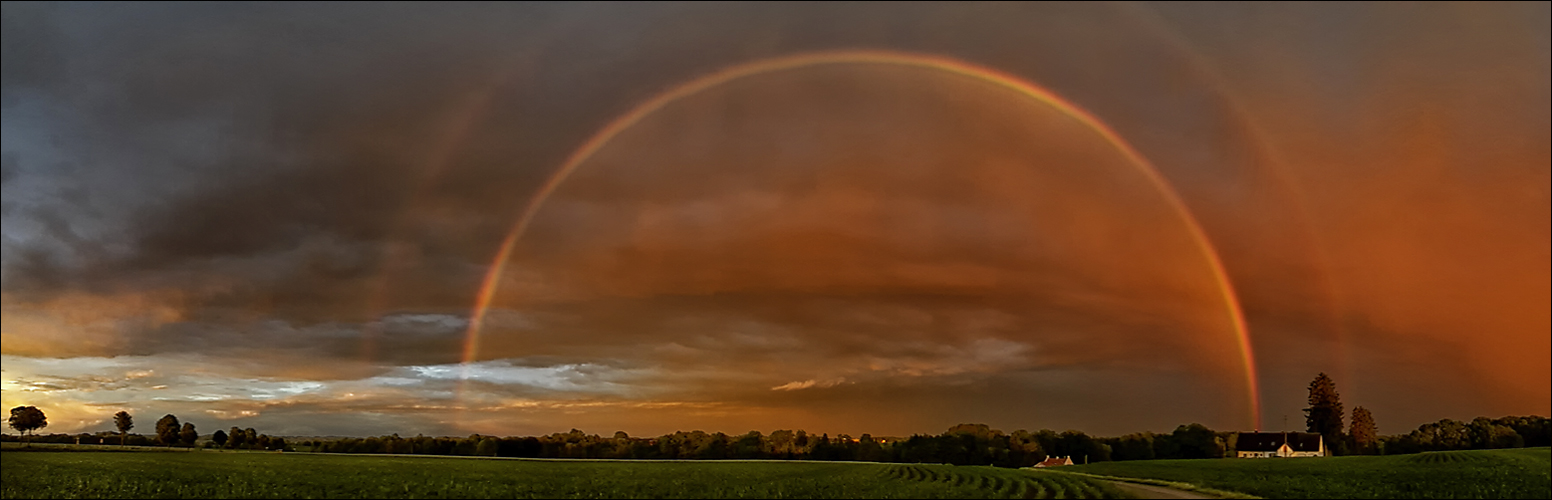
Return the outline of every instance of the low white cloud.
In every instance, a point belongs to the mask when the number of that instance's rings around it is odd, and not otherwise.
[[[622,392],[626,388],[622,383],[628,379],[642,375],[639,370],[626,370],[589,363],[542,366],[521,366],[513,364],[510,360],[494,360],[473,363],[412,366],[401,369],[417,378],[431,380],[455,380],[474,381],[502,385],[514,385],[568,392],[613,393]]]
[[[390,334],[423,335],[437,336],[462,334],[468,326],[468,319],[462,316],[443,314],[396,314],[380,318],[379,323],[385,332]]]
[[[782,391],[792,391],[813,388],[827,388],[836,386],[846,382],[844,376],[831,379],[821,380],[810,379],[802,381],[794,381],[778,386],[772,387],[771,390]]]
[[[965,346],[943,345],[929,345],[915,346],[918,350],[931,355],[901,356],[866,356],[868,370],[912,377],[955,375],[966,373],[995,373],[1030,368],[1036,365],[1031,355],[1032,348],[1027,344],[994,338],[977,339]]]

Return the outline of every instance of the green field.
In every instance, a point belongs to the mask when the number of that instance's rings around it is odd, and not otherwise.
[[[1123,496],[1112,487],[1079,477],[986,467],[808,462],[729,462],[551,461],[399,456],[359,456],[263,453],[45,452],[0,452],[0,498],[648,498],[1117,498]]]
[[[1525,449],[1435,452],[1410,455],[1285,459],[1164,460],[1127,462],[1111,462],[1062,468],[1066,471],[1108,476],[1156,479],[1221,490],[1240,492],[1270,498],[1552,498],[1552,451],[1545,447]]]

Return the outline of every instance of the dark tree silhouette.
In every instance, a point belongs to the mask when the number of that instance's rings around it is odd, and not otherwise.
[[[474,455],[479,456],[496,456],[499,444],[495,438],[487,437],[479,441],[474,452]]]
[[[184,423],[181,428],[179,434],[180,442],[186,446],[192,446],[198,440],[198,433],[193,423]]]
[[[247,443],[246,436],[242,429],[234,426],[230,428],[228,436],[230,447],[234,449],[239,449]]]
[[[1329,376],[1322,372],[1310,383],[1308,401],[1310,406],[1303,410],[1306,415],[1307,428],[1308,432],[1321,433],[1328,448],[1336,448],[1341,441],[1343,432],[1344,409],[1334,382]]]
[[[181,425],[176,416],[169,414],[158,420],[156,424],[156,431],[160,444],[169,445],[177,444],[180,438]]]
[[[1355,452],[1359,454],[1372,454],[1378,441],[1377,427],[1371,413],[1361,405],[1354,408],[1349,429]]]
[[[8,420],[8,425],[12,428],[22,433],[24,441],[29,433],[37,429],[47,427],[48,423],[45,415],[43,411],[33,406],[19,406],[10,410],[10,416]]]
[[[1510,448],[1524,447],[1524,439],[1511,426],[1505,425],[1501,420],[1497,421],[1484,417],[1477,417],[1465,427],[1471,443],[1471,447],[1477,449]]]
[[[1170,436],[1177,446],[1182,458],[1222,458],[1225,453],[1225,446],[1218,440],[1217,435],[1213,430],[1199,423],[1178,426]]]
[[[121,446],[125,445],[125,440],[127,436],[127,432],[134,427],[133,418],[127,411],[119,411],[114,416],[115,425],[121,436]]]
[[[226,432],[218,429],[212,436],[212,440],[216,445],[218,447],[223,447],[228,440],[228,436]]]

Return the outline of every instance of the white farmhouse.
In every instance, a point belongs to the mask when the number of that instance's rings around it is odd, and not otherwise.
[[[1236,444],[1237,456],[1241,458],[1272,458],[1328,456],[1328,450],[1324,444],[1322,435],[1317,433],[1282,432],[1278,433],[1250,432],[1248,433],[1239,433]]]

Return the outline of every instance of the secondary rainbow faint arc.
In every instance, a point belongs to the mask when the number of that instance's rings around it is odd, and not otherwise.
[[[1291,195],[1291,204],[1319,272],[1316,276],[1324,293],[1327,325],[1337,337],[1336,357],[1348,390],[1353,391],[1358,378],[1351,376],[1352,367],[1347,328],[1342,318],[1342,310],[1337,298],[1342,295],[1332,275],[1333,267],[1325,239],[1314,227],[1312,215],[1306,201],[1311,198],[1296,177],[1290,174],[1286,158],[1247,108],[1245,101],[1208,58],[1203,55],[1186,36],[1156,10],[1138,1],[1109,3],[1128,14],[1154,32],[1186,60],[1190,68],[1201,76],[1208,89],[1222,97],[1228,108],[1240,125],[1245,127],[1255,149],[1273,168],[1267,169],[1279,186]]]
[[[477,358],[479,338],[484,319],[512,251],[540,208],[569,175],[618,135],[664,107],[681,99],[744,77],[828,64],[879,64],[932,69],[972,78],[1010,90],[1052,107],[1096,132],[1143,173],[1181,218],[1212,272],[1228,311],[1228,320],[1235,334],[1246,378],[1252,424],[1259,429],[1261,419],[1258,377],[1248,331],[1237,296],[1217,252],[1199,223],[1176,192],[1152,164],[1114,131],[1089,112],[1026,80],[1000,71],[941,56],[874,50],[853,50],[810,53],[759,60],[736,65],[689,81],[646,100],[612,121],[589,138],[564,161],[528,202],[516,223],[503,240],[478,293],[466,333],[462,359],[465,367]]]

